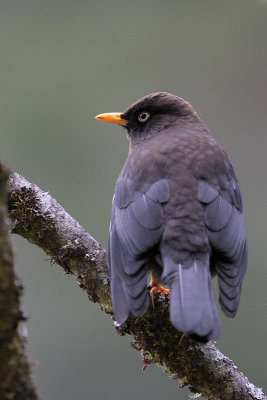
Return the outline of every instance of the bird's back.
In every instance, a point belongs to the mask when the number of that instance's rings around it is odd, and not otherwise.
[[[176,328],[201,341],[217,338],[220,334],[220,323],[211,286],[211,270],[216,272],[218,276],[221,306],[226,315],[233,317],[236,313],[240,298],[242,281],[247,265],[247,246],[240,188],[228,156],[215,141],[190,104],[178,97],[167,93],[156,93],[144,97],[132,105],[122,114],[102,114],[99,118],[125,126],[130,140],[130,153],[116,183],[115,193],[113,201],[108,250],[108,261],[111,272],[111,284],[112,300],[116,320],[122,324],[131,312],[135,316],[142,316],[149,306],[149,298],[147,294],[147,276],[154,263],[157,267],[159,280],[170,287],[170,320]]]

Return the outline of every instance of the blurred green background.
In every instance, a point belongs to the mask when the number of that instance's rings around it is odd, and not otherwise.
[[[112,196],[116,178],[127,155],[127,141],[121,128],[96,121],[93,117],[100,112],[122,111],[135,100],[148,93],[161,90],[172,92],[190,101],[209,127],[216,139],[229,152],[242,187],[249,244],[249,268],[245,279],[239,312],[234,321],[222,316],[223,332],[217,346],[235,362],[254,384],[266,388],[267,295],[266,290],[267,229],[266,218],[267,172],[266,95],[266,32],[267,2],[254,0],[218,1],[212,0],[120,1],[0,0],[1,81],[0,108],[1,140],[0,145],[1,158],[15,170],[47,191],[105,247],[107,237]],[[35,381],[43,398],[51,400],[111,399],[188,399],[188,389],[178,389],[177,383],[166,377],[159,368],[150,365],[143,374],[141,354],[129,347],[130,339],[116,335],[111,320],[94,305],[89,302],[72,277],[65,276],[56,265],[51,266],[44,253],[21,238],[15,238],[17,272],[25,284],[24,305],[30,314],[28,355],[36,364],[33,369]]]

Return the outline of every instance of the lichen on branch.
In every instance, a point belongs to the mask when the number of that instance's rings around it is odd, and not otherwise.
[[[49,256],[52,262],[57,263],[67,272],[75,275],[81,288],[87,292],[89,299],[100,304],[101,309],[109,314],[113,313],[110,299],[109,272],[106,260],[106,252],[96,240],[87,232],[47,193],[14,172],[10,177],[9,194],[9,214],[12,221],[11,228],[12,232],[20,235],[43,249]],[[169,321],[168,311],[169,305],[168,297],[155,296],[155,309],[150,308],[144,317],[140,318],[130,317],[124,325],[116,328],[119,334],[123,335],[128,334],[133,337],[132,346],[140,351],[146,364],[153,363],[161,366],[166,373],[176,379],[180,386],[188,385],[192,392],[198,392],[208,399],[234,400],[262,400],[267,399],[260,388],[255,387],[233,363],[230,359],[223,355],[212,342],[202,345],[194,343],[185,337],[181,340],[182,333],[173,328]]]
[[[38,396],[31,380],[31,373],[29,364],[25,355],[25,338],[19,334],[18,329],[20,322],[26,318],[20,308],[20,298],[22,289],[22,285],[20,281],[16,276],[14,269],[14,261],[12,243],[9,234],[7,223],[8,210],[7,207],[7,189],[8,177],[10,172],[0,161],[0,400],[38,400]]]

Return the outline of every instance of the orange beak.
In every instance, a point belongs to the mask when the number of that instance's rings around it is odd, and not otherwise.
[[[127,123],[127,121],[121,118],[121,114],[119,113],[107,113],[103,114],[100,114],[95,117],[96,119],[107,122],[121,125],[125,126]]]

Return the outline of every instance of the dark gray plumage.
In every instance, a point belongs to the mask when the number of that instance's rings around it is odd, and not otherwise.
[[[125,125],[130,143],[129,155],[117,181],[113,201],[108,250],[108,260],[111,272],[111,282],[112,302],[116,319],[121,325],[131,313],[135,316],[142,316],[149,308],[149,297],[146,290],[148,273],[155,268],[160,281],[170,287],[170,320],[175,327],[197,340],[204,341],[218,338],[221,328],[211,285],[211,273],[218,273],[221,306],[225,314],[232,317],[236,314],[240,297],[242,281],[247,265],[247,247],[240,188],[230,161],[227,155],[215,141],[190,104],[178,97],[168,93],[161,92],[146,96],[132,105],[123,113],[119,115],[119,122],[109,121]]]

